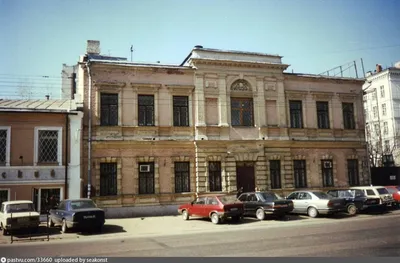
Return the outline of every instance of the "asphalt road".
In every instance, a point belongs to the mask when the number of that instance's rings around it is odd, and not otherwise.
[[[360,219],[333,219],[323,222],[316,219],[311,223],[306,224],[298,223],[284,226],[264,227],[222,232],[195,234],[185,234],[155,237],[99,239],[73,241],[28,243],[5,245],[0,245],[0,256],[10,257],[33,256],[88,256],[111,257],[161,257],[184,256],[191,257],[195,256],[226,257],[265,257],[320,256],[324,257],[385,256],[400,256],[400,229],[399,224],[400,214],[384,215]]]

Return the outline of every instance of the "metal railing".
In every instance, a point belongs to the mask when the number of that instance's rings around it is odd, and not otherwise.
[[[27,239],[31,240],[35,240],[41,239],[49,241],[50,232],[49,231],[50,226],[49,225],[49,215],[47,212],[46,217],[46,231],[45,233],[47,238],[39,237],[41,238],[36,238],[34,237],[42,236],[40,232],[40,224],[41,224],[39,215],[39,226],[34,228],[35,232],[35,233],[32,232],[33,228],[29,226],[28,226],[27,230],[28,228],[29,233],[25,234],[17,234],[18,238],[16,240],[14,231],[13,224],[17,224],[18,226],[18,217],[14,218],[17,220],[16,222],[14,222],[13,217],[13,213],[11,213],[10,221],[10,229],[6,231],[8,231],[10,235],[11,240],[11,244],[16,241],[22,241]],[[31,220],[31,212],[29,212],[29,220]],[[22,228],[17,230],[22,230]]]

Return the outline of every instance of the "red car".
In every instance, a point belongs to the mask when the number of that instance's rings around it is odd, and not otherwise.
[[[385,187],[388,191],[391,195],[392,193],[393,198],[395,202],[394,205],[398,207],[400,206],[400,186],[385,186]]]
[[[182,216],[184,220],[188,220],[190,216],[191,217],[211,218],[212,223],[217,224],[223,221],[227,218],[231,218],[236,221],[238,221],[243,217],[244,209],[243,203],[237,200],[236,195],[214,194],[208,194],[204,195],[201,195],[194,201],[188,204],[181,205],[178,209],[178,211]]]

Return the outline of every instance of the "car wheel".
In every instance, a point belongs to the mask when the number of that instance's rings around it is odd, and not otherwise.
[[[67,224],[65,219],[62,220],[61,232],[63,233],[67,233],[68,231],[68,229]]]
[[[313,218],[314,218],[318,216],[318,210],[316,208],[312,207],[311,207],[309,208],[308,208],[307,212],[308,216],[312,217]]]
[[[183,220],[189,220],[189,215],[187,210],[183,210],[182,212],[182,216]]]
[[[355,205],[349,205],[347,208],[347,210],[348,214],[353,216],[354,215],[357,213],[357,209]]]
[[[265,219],[265,213],[263,209],[262,208],[258,208],[260,209],[257,209],[256,214],[257,219],[262,221],[263,220]]]
[[[1,224],[2,233],[5,237],[8,233],[8,232]]]
[[[48,227],[54,227],[54,224],[50,216],[48,219]]]
[[[221,223],[220,222],[220,219],[217,213],[212,213],[211,215],[211,219],[212,223],[217,224]]]

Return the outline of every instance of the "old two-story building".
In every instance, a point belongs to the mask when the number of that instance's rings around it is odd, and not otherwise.
[[[0,99],[0,202],[11,200],[33,200],[36,210],[45,213],[51,203],[68,198],[81,198],[81,129],[83,112],[78,111],[73,100],[10,100]]]
[[[370,183],[367,165],[362,102],[362,80],[289,73],[284,72],[288,65],[282,63],[281,56],[247,52],[217,50],[196,46],[180,65],[144,64],[129,62],[125,59],[100,56],[99,41],[89,41],[88,53],[80,59],[78,92],[84,104],[85,114],[84,127],[84,163],[92,188],[91,196],[110,213],[137,215],[144,210],[160,211],[191,199],[196,193],[213,192],[236,192],[240,187],[249,192],[255,189],[271,189],[284,195],[293,190],[304,188],[318,189]]]

